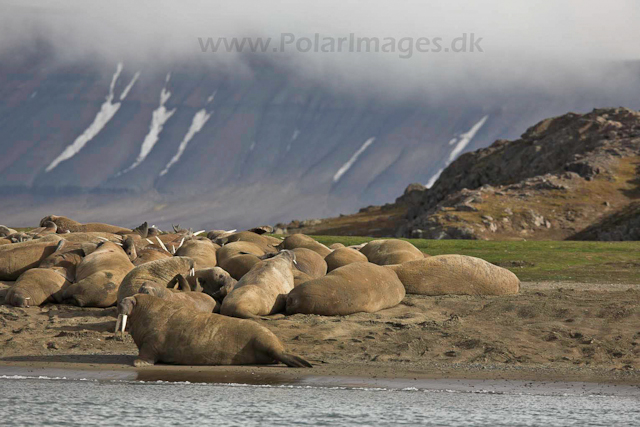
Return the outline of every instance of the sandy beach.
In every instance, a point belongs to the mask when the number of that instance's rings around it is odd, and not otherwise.
[[[505,297],[480,297],[460,296],[432,297],[409,295],[396,307],[371,314],[363,313],[342,317],[328,317],[312,315],[276,316],[260,322],[274,332],[291,352],[302,355],[314,365],[313,370],[287,368],[283,365],[216,367],[158,365],[136,370],[131,364],[138,351],[129,334],[118,340],[113,333],[116,317],[116,308],[100,309],[48,304],[41,307],[19,308],[0,305],[0,375],[25,374],[56,376],[56,372],[93,372],[86,375],[134,379],[146,381],[237,382],[256,384],[284,384],[342,378],[338,383],[353,381],[374,384],[381,381],[470,380],[574,381],[590,383],[640,384],[640,330],[638,326],[640,285],[586,284],[559,282],[524,282],[521,294]]]

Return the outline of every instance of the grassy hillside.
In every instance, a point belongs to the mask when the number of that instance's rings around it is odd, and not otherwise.
[[[513,271],[522,281],[566,281],[592,283],[640,283],[640,242],[590,242],[568,241],[491,241],[405,239],[429,255],[459,254],[479,257]],[[319,241],[327,245],[338,242],[349,245],[362,243],[373,239],[365,237],[323,236],[312,236]]]

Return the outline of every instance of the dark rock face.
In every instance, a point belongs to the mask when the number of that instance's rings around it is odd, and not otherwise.
[[[559,117],[544,120],[526,131],[519,140],[512,141],[498,140],[489,147],[465,154],[445,169],[432,188],[423,191],[407,188],[404,195],[397,199],[398,204],[408,205],[407,222],[399,226],[396,235],[410,237],[468,239],[486,238],[493,233],[518,233],[527,238],[544,233],[548,237],[551,229],[557,229],[559,238],[610,240],[633,240],[638,233],[637,207],[627,206],[638,193],[637,171],[629,170],[629,162],[640,157],[640,113],[626,108],[598,109],[586,114],[569,113]],[[499,221],[493,217],[497,206],[502,206]],[[608,201],[598,201],[604,197],[616,198],[615,207]],[[606,212],[616,208],[621,210],[613,215]],[[475,217],[460,213],[477,213]],[[588,228],[580,232],[584,225]]]

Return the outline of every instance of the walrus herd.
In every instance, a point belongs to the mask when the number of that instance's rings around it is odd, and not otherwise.
[[[283,238],[269,236],[270,227],[265,226],[243,231],[216,230],[195,232],[177,227],[170,232],[164,232],[146,223],[133,229],[98,223],[83,224],[62,216],[49,215],[37,227],[25,233],[0,225],[0,280],[15,281],[5,295],[5,303],[21,307],[53,303],[65,303],[88,307],[118,307],[117,333],[127,326],[139,350],[136,366],[161,362],[165,363],[203,365],[283,363],[292,367],[312,367],[305,359],[287,353],[277,336],[254,320],[264,316],[306,314],[329,316],[343,316],[361,312],[371,313],[398,305],[407,293],[425,295],[505,295],[519,293],[520,280],[510,271],[477,258],[460,255],[428,256],[406,240],[381,239],[354,246],[335,244],[328,247],[306,235],[296,234]]]

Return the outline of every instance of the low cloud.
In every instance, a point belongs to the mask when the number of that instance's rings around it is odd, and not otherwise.
[[[63,1],[5,0],[0,21],[0,56],[45,41],[52,44],[56,59],[62,61],[94,58],[111,62],[126,61],[166,64],[180,64],[191,61],[228,66],[243,65],[247,52],[203,52],[200,39],[259,37],[280,41],[285,33],[297,39],[319,37],[339,39],[344,37],[410,39],[413,47],[410,57],[402,58],[397,45],[395,54],[378,51],[315,52],[296,49],[262,54],[290,71],[342,90],[378,92],[387,96],[424,95],[439,99],[455,92],[479,96],[486,92],[499,93],[506,89],[545,91],[556,95],[560,91],[600,85],[603,90],[623,90],[624,81],[612,82],[607,76],[610,64],[637,60],[640,56],[639,35],[640,10],[634,0],[608,2],[605,8],[598,0],[535,1],[517,2],[508,0],[468,1],[386,1],[352,2],[325,0],[317,2],[283,1],[202,1],[190,0],[177,2],[143,1]],[[421,38],[451,41],[463,33],[482,39],[482,52],[449,53],[418,52],[415,43]]]

